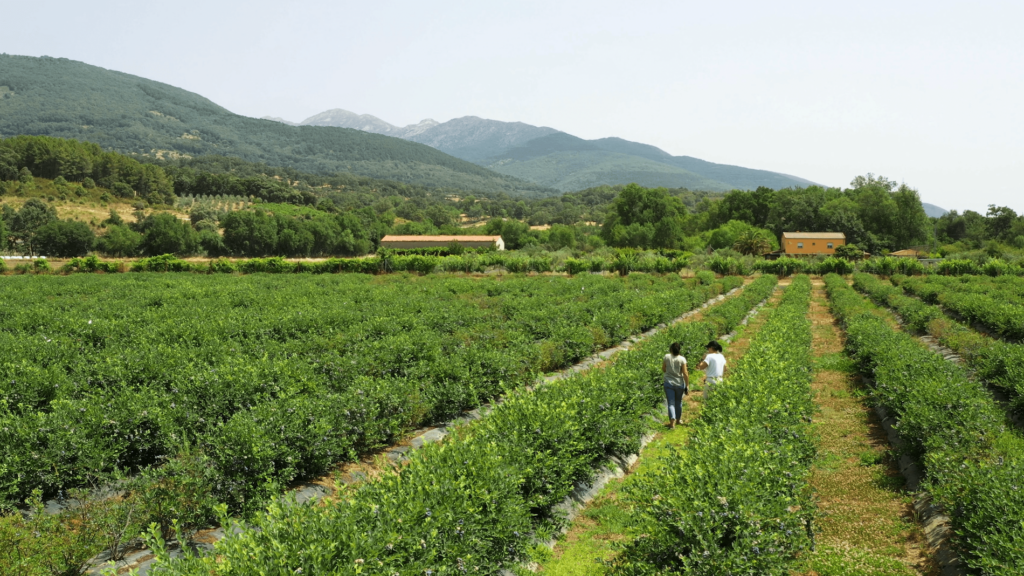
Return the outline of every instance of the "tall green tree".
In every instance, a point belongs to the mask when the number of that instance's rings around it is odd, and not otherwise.
[[[221,222],[224,228],[224,242],[228,249],[239,255],[251,257],[257,257],[275,254],[276,247],[278,240],[278,229],[277,222],[274,217],[259,210],[254,211],[239,211],[228,214]]]
[[[635,184],[631,184],[624,187],[607,211],[602,227],[601,236],[609,245],[618,246],[677,248],[683,236],[683,220],[686,215],[686,206],[677,198],[669,195],[665,188],[648,189]]]
[[[553,224],[550,230],[548,243],[556,250],[563,248],[574,248],[576,245],[576,235],[574,227],[558,224]]]
[[[530,229],[528,224],[515,220],[504,220],[500,218],[494,218],[488,222],[485,228],[485,234],[490,235],[501,235],[507,249],[519,249],[536,240],[530,234]]]
[[[97,239],[96,247],[101,252],[108,255],[116,257],[129,257],[136,256],[139,252],[143,239],[143,235],[123,225],[111,225],[107,227],[107,233]]]
[[[37,230],[35,243],[39,252],[48,256],[65,258],[84,256],[92,250],[95,242],[95,234],[87,224],[71,220],[53,220],[42,226]]]
[[[141,223],[139,227],[143,237],[141,249],[144,254],[150,256],[168,254],[188,255],[197,253],[199,246],[198,235],[188,222],[180,220],[170,213],[154,213],[145,218]]]
[[[39,229],[50,222],[57,220],[56,209],[51,205],[38,198],[31,198],[19,209],[13,219],[12,231],[18,240],[22,242],[27,253],[34,256],[37,252],[36,245],[36,237]]]
[[[986,215],[986,220],[989,237],[1000,240],[1007,241],[1011,240],[1014,236],[1012,233],[1015,223],[1018,219],[1017,213],[1009,207],[998,207],[994,205],[989,205]]]
[[[893,217],[894,226],[891,232],[898,250],[915,245],[925,244],[932,235],[930,221],[925,212],[917,191],[902,183],[892,195],[893,200],[896,206],[896,211]]]

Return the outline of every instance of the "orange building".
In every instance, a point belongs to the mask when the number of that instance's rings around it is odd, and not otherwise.
[[[783,232],[782,237],[782,249],[786,255],[812,254],[833,254],[836,247],[846,244],[845,234],[840,232]]]

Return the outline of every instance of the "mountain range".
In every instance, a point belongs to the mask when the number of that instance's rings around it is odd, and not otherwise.
[[[163,158],[184,156],[221,155],[318,174],[347,173],[438,188],[507,193],[518,197],[544,197],[558,195],[559,191],[494,171],[415,142],[354,129],[314,126],[295,126],[237,115],[197,94],[170,85],[62,58],[14,56],[0,53],[0,137],[19,135],[41,135],[95,142],[108,149],[124,153]]]
[[[642,185],[714,191],[756,188],[760,186],[775,188],[806,186],[814,183],[804,179],[774,172],[713,163],[687,156],[673,156],[657,147],[616,138],[585,140],[550,127],[540,127],[518,122],[505,122],[468,116],[441,123],[430,119],[401,128],[369,114],[362,115],[340,109],[332,109],[310,117],[293,125],[343,127],[396,137],[428,145],[453,156],[472,162],[497,172],[563,191],[579,190],[596,186],[635,182]],[[264,119],[287,122],[279,118]]]
[[[143,157],[169,158],[207,156],[224,156],[317,174],[345,173],[436,188],[507,194],[518,197],[546,197],[597,186],[631,183],[716,192],[737,189],[800,187],[812,184],[808,180],[775,172],[714,163],[687,156],[673,156],[656,147],[617,138],[585,140],[553,128],[467,116],[444,122],[429,120],[400,128],[375,117],[334,109],[294,123],[278,118],[257,119],[235,114],[200,95],[167,84],[62,58],[0,55],[0,136],[42,135],[96,142],[104,148]]]
[[[540,127],[518,122],[505,122],[468,116],[440,123],[430,118],[401,128],[369,114],[358,114],[341,109],[331,109],[295,123],[274,116],[263,119],[299,125],[343,127],[392,136],[425,144],[459,158],[485,166],[493,170],[564,191],[574,191],[601,185],[634,182],[647,186],[683,187],[695,190],[724,191],[736,189],[803,187],[814,183],[804,179],[779,173],[714,163],[687,156],[673,156],[656,147],[613,137],[593,140],[585,140],[550,127]],[[928,217],[939,217],[949,211],[932,204],[922,203]]]

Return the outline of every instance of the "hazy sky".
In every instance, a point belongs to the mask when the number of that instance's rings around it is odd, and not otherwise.
[[[527,1],[191,1],[165,2],[4,1],[0,52],[70,58],[172,84],[201,94],[235,112],[256,117],[271,115],[297,121],[332,107],[371,114],[400,126],[430,117],[442,121],[465,115],[550,126],[584,138],[615,136],[659,146],[670,153],[793,174],[824,184],[846,186],[855,175],[873,171],[918,188],[924,200],[951,209],[985,210],[991,202],[1024,212],[1021,177],[1024,155],[1024,2],[870,1],[851,2]]]

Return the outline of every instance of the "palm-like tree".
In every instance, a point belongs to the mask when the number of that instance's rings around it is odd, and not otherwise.
[[[733,246],[733,249],[745,255],[752,255],[759,256],[771,251],[772,246],[766,238],[755,230],[747,230],[740,234]]]

